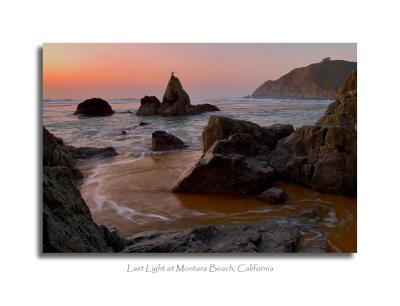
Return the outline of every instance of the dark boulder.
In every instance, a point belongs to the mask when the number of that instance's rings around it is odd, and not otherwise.
[[[182,149],[187,147],[182,140],[175,136],[167,132],[158,130],[152,133],[152,145],[151,149],[154,151],[158,151],[173,150]]]
[[[113,114],[114,112],[112,108],[108,102],[100,98],[92,98],[86,100],[79,104],[78,103],[77,109],[74,114],[76,115],[93,116],[108,116]]]
[[[141,104],[136,114],[140,116],[147,116],[156,115],[161,104],[157,97],[153,96],[145,96],[145,97],[141,99]]]
[[[217,140],[225,139],[234,134],[239,133],[251,134],[255,139],[259,146],[267,145],[270,150],[274,149],[277,142],[281,139],[291,134],[294,130],[292,125],[284,124],[277,124],[266,127],[262,127],[252,122],[241,120],[237,120],[225,117],[214,115],[210,117],[207,125],[203,131],[202,135],[204,148],[203,149],[205,153],[213,144]]]
[[[172,189],[173,192],[208,193],[249,194],[257,194],[269,187],[275,176],[274,171],[265,161],[254,158],[246,158],[242,155],[234,154],[225,155],[212,153],[210,148],[210,151],[203,155],[196,164],[185,172]]]
[[[270,188],[265,191],[258,196],[260,198],[271,204],[276,204],[285,202],[287,199],[287,194],[283,189],[279,188],[271,187],[273,188]]]

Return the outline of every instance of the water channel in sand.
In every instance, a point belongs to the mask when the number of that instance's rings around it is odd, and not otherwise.
[[[321,193],[290,183],[279,181],[274,185],[282,187],[288,192],[289,197],[287,202],[282,205],[270,205],[252,196],[224,195],[172,194],[169,190],[186,168],[191,166],[202,154],[197,150],[185,150],[144,156],[120,157],[110,158],[106,160],[94,160],[82,162],[80,166],[86,176],[80,188],[83,197],[90,208],[95,222],[116,228],[125,235],[131,235],[140,232],[151,230],[174,229],[213,224],[225,224],[235,222],[262,222],[274,216],[285,216],[293,214],[304,208],[319,206],[329,210],[324,219],[317,223],[317,227],[326,233],[333,249],[340,252],[356,252],[356,198]]]

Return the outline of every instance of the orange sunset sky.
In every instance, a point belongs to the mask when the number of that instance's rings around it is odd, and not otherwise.
[[[320,61],[325,57],[356,61],[356,44],[72,44],[50,43],[43,46],[43,99],[65,98],[76,99],[84,99],[92,97],[113,98],[140,98],[146,95],[155,95],[161,99],[171,72],[174,71],[181,81],[184,88],[191,97],[215,98],[228,97],[242,97],[253,92],[259,85],[270,79],[274,80],[293,69]]]

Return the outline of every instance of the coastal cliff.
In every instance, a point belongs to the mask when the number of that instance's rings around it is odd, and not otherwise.
[[[318,63],[315,63],[305,67],[297,68],[293,70],[274,81],[270,80],[264,83],[255,90],[251,96],[253,98],[271,98],[294,99],[335,99],[338,95],[348,76],[351,71],[357,69],[357,63],[341,60],[331,60],[327,58]]]

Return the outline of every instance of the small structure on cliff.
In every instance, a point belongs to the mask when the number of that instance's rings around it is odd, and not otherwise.
[[[195,115],[205,112],[215,111],[219,111],[218,107],[210,104],[192,105],[191,106],[190,97],[183,88],[179,79],[174,76],[174,71],[172,73],[163,97],[162,104],[155,96],[147,96],[141,99],[141,105],[136,114],[142,116],[156,115],[165,116]]]

